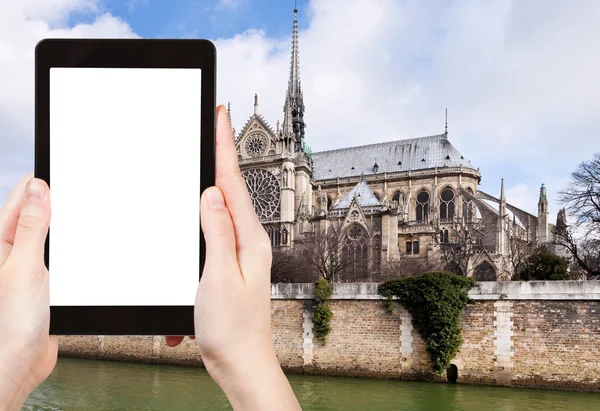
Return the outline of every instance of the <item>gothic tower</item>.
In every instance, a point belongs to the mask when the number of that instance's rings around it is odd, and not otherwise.
[[[288,86],[286,91],[283,111],[284,115],[282,126],[279,132],[281,141],[289,157],[284,164],[285,168],[292,171],[294,177],[292,187],[286,192],[282,192],[282,203],[285,207],[284,214],[290,216],[296,223],[294,229],[295,237],[310,230],[308,221],[313,212],[312,168],[310,154],[304,141],[305,131],[304,113],[305,109],[300,78],[300,71],[297,9],[295,7],[294,14]]]
[[[538,245],[544,244],[548,242],[548,203],[546,189],[545,184],[541,184],[540,193],[538,204],[538,220],[537,235]]]
[[[291,139],[294,143],[294,152],[301,152],[302,146],[304,139],[304,131],[305,127],[304,118],[304,111],[303,94],[301,88],[299,62],[298,22],[297,17],[298,10],[295,7],[294,11],[293,30],[288,87],[286,93],[284,106],[283,110],[284,116],[282,131],[283,135]]]

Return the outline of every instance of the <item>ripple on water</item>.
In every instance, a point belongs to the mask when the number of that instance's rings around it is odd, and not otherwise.
[[[23,410],[50,410],[55,411],[94,410],[173,410],[232,410],[226,398],[204,369],[195,367],[184,367],[59,358],[56,368],[50,377],[34,391],[24,406]],[[304,411],[363,411],[367,410],[388,411],[482,411],[593,410],[600,409],[600,394],[504,388],[378,380],[316,376],[290,375],[288,377]]]

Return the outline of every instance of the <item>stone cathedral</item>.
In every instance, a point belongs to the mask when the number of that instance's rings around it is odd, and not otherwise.
[[[234,135],[240,166],[256,211],[271,240],[274,249],[292,247],[318,231],[335,229],[345,252],[359,257],[356,261],[367,275],[365,280],[376,281],[383,258],[439,258],[439,244],[452,243],[466,222],[480,221],[483,228],[476,239],[477,255],[461,270],[464,274],[481,279],[509,279],[511,274],[507,259],[514,240],[533,246],[551,242],[551,226],[548,220],[548,204],[545,186],[541,186],[537,215],[533,215],[508,203],[501,182],[499,197],[478,190],[482,174],[450,142],[447,125],[441,134],[312,153],[306,143],[304,115],[305,109],[299,73],[299,52],[297,10],[294,10],[290,71],[283,109],[283,122],[277,121],[274,129],[258,111],[258,97],[254,95],[254,112],[240,132]],[[561,211],[559,220],[565,217]]]

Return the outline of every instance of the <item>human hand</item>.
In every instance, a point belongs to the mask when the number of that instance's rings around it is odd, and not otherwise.
[[[201,201],[201,221],[206,243],[206,259],[202,277],[198,289],[195,307],[195,329],[196,339],[204,364],[212,377],[222,388],[235,409],[270,410],[299,410],[300,407],[276,358],[271,331],[270,271],[272,256],[270,241],[255,212],[244,180],[240,172],[231,129],[224,106],[219,106],[217,113],[216,152],[216,187],[211,187],[204,192]],[[171,346],[179,344],[184,337],[169,337],[166,342]]]
[[[0,406],[0,410],[20,410],[30,393],[49,376],[56,364],[58,351],[58,340],[56,336],[49,337],[49,324],[50,320],[48,272],[44,262],[44,247],[50,221],[50,192],[46,183],[30,174],[19,183],[0,210]]]

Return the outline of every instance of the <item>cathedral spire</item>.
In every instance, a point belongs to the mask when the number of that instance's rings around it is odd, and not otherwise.
[[[232,135],[235,141],[235,130],[233,127],[232,119],[231,114],[231,107],[230,102],[228,102],[227,109],[228,120],[229,120],[230,127],[232,131]]]
[[[231,128],[233,128],[232,123],[231,110],[231,106],[229,101],[227,107],[227,112],[228,118],[230,125]]]
[[[446,106],[445,113],[445,135],[447,138],[448,134],[448,111]]]
[[[294,139],[295,143],[295,151],[301,151],[305,125],[303,116],[304,112],[303,96],[301,88],[299,61],[298,28],[298,24],[297,15],[298,11],[295,4],[294,12],[293,29],[292,44],[290,62],[290,71],[284,106],[284,117],[282,130],[285,135]]]

